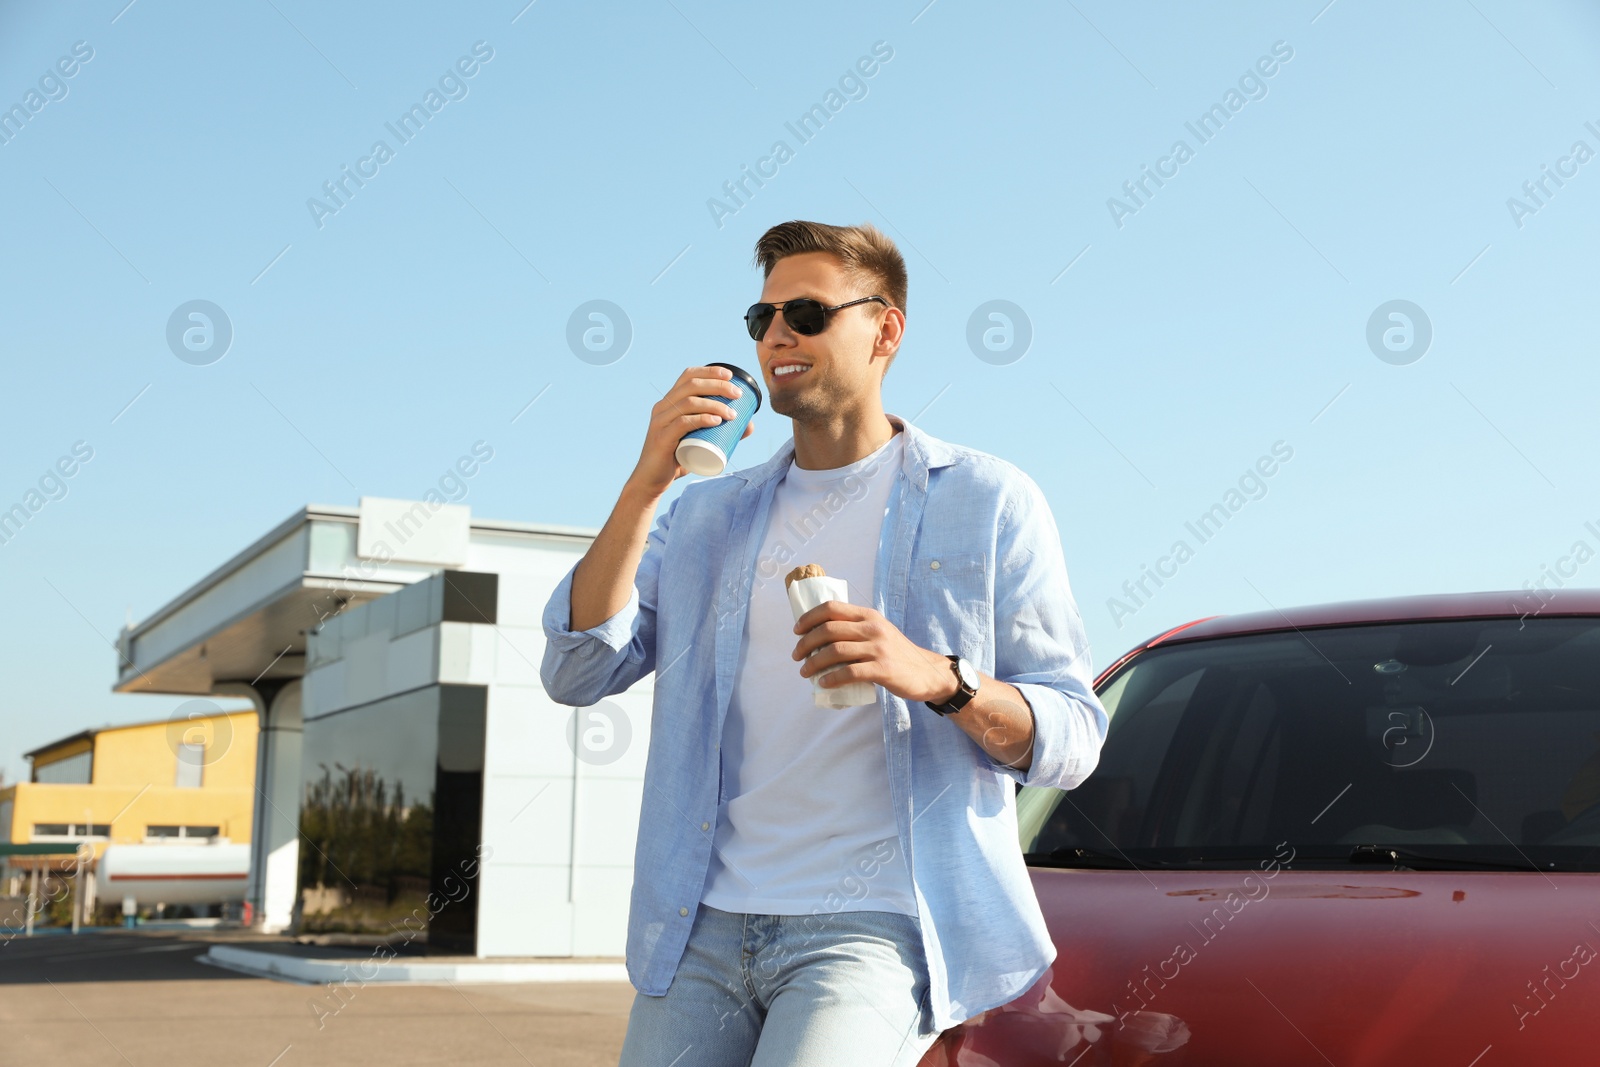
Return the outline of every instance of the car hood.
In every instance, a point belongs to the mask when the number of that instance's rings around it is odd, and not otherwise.
[[[1025,995],[949,1030],[922,1060],[922,1067],[1021,1067],[1034,1064],[1145,1064],[1247,1067],[1305,1064],[1494,1067],[1509,1063],[1594,1064],[1593,1022],[1600,1014],[1600,874],[1374,871],[1370,869],[1246,871],[1105,871],[1032,868],[1032,880],[1058,954],[1048,971]]]

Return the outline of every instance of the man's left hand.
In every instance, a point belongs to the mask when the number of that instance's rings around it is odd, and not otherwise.
[[[959,687],[947,657],[916,645],[878,611],[863,605],[829,600],[803,613],[794,625],[794,632],[801,635],[791,657],[802,662],[799,673],[806,678],[843,663],[818,683],[825,689],[856,681],[878,684],[906,701],[941,701],[953,698]]]

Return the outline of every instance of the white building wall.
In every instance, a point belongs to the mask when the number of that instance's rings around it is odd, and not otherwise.
[[[492,851],[480,874],[479,949],[480,956],[623,956],[653,691],[653,675],[599,705],[593,713],[626,720],[613,735],[618,747],[580,759],[569,731],[574,711],[549,699],[537,676],[545,645],[540,617],[552,590],[580,554],[577,550],[528,553],[497,546],[473,565],[493,564],[500,572],[497,626],[445,624],[442,648],[470,657],[462,676],[442,679],[490,685],[484,790],[483,841]],[[449,631],[455,627],[471,631],[470,640]]]
[[[307,714],[312,717],[438,682],[483,685],[489,689],[481,838],[490,851],[478,878],[478,955],[483,956],[623,956],[653,693],[653,675],[586,712],[588,725],[612,723],[616,746],[579,758],[569,733],[574,711],[549,699],[537,675],[545,645],[540,618],[551,591],[587,546],[579,543],[474,532],[467,570],[499,574],[495,624],[440,622],[439,596],[423,592],[443,588],[434,580],[380,598],[345,614],[322,636],[305,682]]]

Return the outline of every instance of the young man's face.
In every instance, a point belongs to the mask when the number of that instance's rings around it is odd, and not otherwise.
[[[888,314],[884,304],[873,301],[828,313],[823,332],[807,337],[791,330],[781,314],[776,314],[756,348],[771,410],[800,422],[821,421],[841,411],[857,409],[864,399],[878,397],[885,364],[899,343],[899,311]],[[779,259],[766,281],[759,300],[776,304],[800,297],[812,297],[828,307],[873,294],[888,297],[849,280],[840,262],[828,253],[804,253]],[[774,370],[789,362],[807,365],[799,372],[774,376]]]

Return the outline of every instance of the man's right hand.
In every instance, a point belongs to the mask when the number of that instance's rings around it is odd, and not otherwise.
[[[733,408],[715,397],[735,398],[746,387],[733,381],[729,368],[717,366],[693,366],[685,369],[664,397],[652,407],[648,431],[639,462],[628,480],[628,487],[636,492],[658,498],[666,492],[671,483],[688,472],[675,458],[676,448],[683,437],[693,430],[720,425],[724,421],[738,417]],[[753,419],[741,436],[741,440],[753,433]]]

